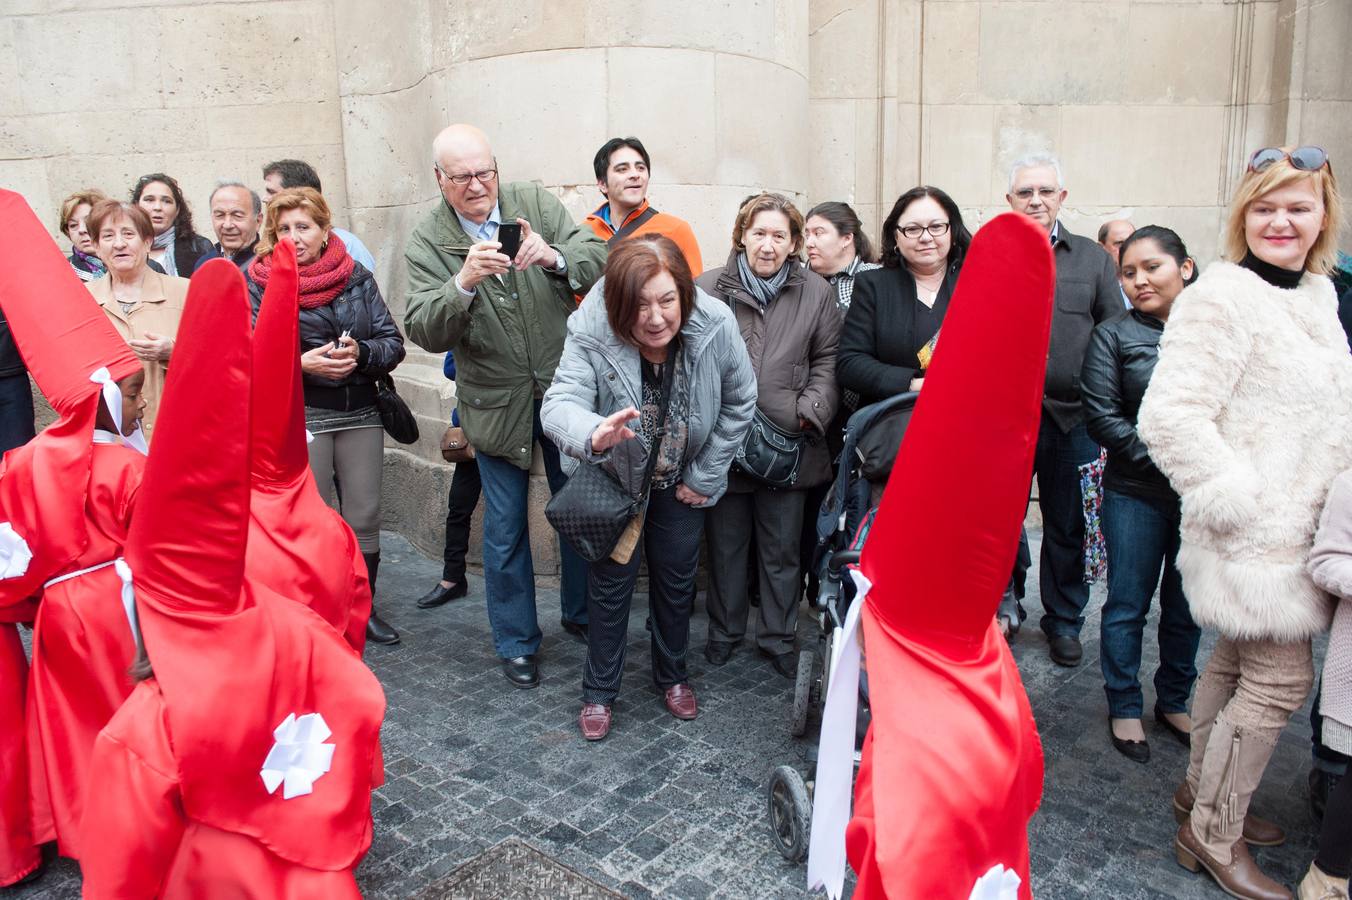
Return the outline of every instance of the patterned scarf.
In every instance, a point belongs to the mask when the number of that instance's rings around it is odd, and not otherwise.
[[[83,268],[75,267],[83,281],[93,280],[103,276],[107,270],[101,259],[96,256],[84,253],[72,246],[72,256]]]
[[[767,307],[777,296],[787,280],[792,262],[788,259],[774,275],[767,279],[760,278],[751,268],[745,252],[739,252],[737,256],[737,264],[739,277],[742,284],[756,299],[763,307]]]
[[[331,303],[345,288],[354,270],[355,264],[338,235],[330,232],[326,247],[319,258],[311,264],[299,266],[299,306],[304,309],[314,309]],[[261,288],[266,288],[271,273],[270,254],[265,257],[256,257],[249,267],[248,274]]]
[[[152,244],[152,250],[164,250],[164,256],[158,261],[168,276],[178,276],[174,254],[174,243],[176,231],[176,226],[171,226],[163,233],[154,237]]]

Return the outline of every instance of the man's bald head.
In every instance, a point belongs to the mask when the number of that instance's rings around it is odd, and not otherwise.
[[[1106,222],[1099,228],[1098,241],[1113,259],[1115,266],[1119,261],[1120,246],[1136,230],[1134,224],[1123,218]]]
[[[482,222],[486,220],[497,202],[498,190],[496,163],[487,136],[479,129],[469,124],[454,124],[442,130],[435,138],[433,144],[434,173],[443,196],[452,208],[471,221]],[[466,184],[456,184],[455,180],[477,175],[467,178]]]

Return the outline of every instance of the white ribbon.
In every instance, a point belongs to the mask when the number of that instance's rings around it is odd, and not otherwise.
[[[9,522],[1,522],[0,527],[0,579],[16,578],[26,573],[28,566],[32,559],[31,549],[22,536],[17,533]]]
[[[139,421],[131,437],[122,435],[122,419],[123,399],[121,390],[116,381],[112,380],[108,367],[101,367],[89,375],[90,381],[101,386],[102,400],[116,427],[116,433],[123,444],[148,456],[148,446]]]
[[[121,591],[121,600],[126,617],[133,636],[136,649],[138,656],[143,650],[133,584],[133,573],[129,566],[123,558],[118,558],[112,562],[116,572],[122,584]]]
[[[260,773],[268,792],[274,793],[279,785],[284,784],[283,800],[312,793],[315,781],[330,770],[336,745],[323,743],[332,733],[320,713],[312,713],[298,717],[292,712],[274,731],[276,742],[269,752]]]
[[[845,834],[851,811],[852,788],[860,665],[859,621],[871,583],[858,569],[848,569],[856,585],[856,595],[843,625],[835,630],[828,692],[822,720],[813,804],[807,874],[809,890],[825,889],[831,900],[837,900],[843,892],[846,864]]]
[[[1017,900],[1021,879],[1013,869],[1005,869],[1003,865],[997,863],[976,881],[968,900]]]

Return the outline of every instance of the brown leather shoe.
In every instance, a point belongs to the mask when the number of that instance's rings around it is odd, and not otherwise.
[[[611,708],[605,705],[593,703],[585,703],[582,708],[579,718],[579,724],[582,735],[587,741],[600,741],[607,736],[611,726],[612,719]]]
[[[666,708],[675,718],[683,720],[694,720],[698,714],[698,708],[695,694],[688,683],[679,683],[666,689],[664,693],[664,700]]]
[[[1224,865],[1212,857],[1197,839],[1190,824],[1186,822],[1179,828],[1175,841],[1176,859],[1180,865],[1192,872],[1207,871],[1224,892],[1242,900],[1294,900],[1289,890],[1263,873],[1252,859],[1245,840],[1238,840],[1232,845],[1230,862]]]
[[[1249,845],[1259,847],[1272,847],[1282,845],[1286,840],[1286,835],[1280,826],[1250,813],[1245,816],[1242,839]],[[1177,823],[1182,824],[1187,823],[1195,801],[1193,794],[1185,780],[1177,790],[1173,798],[1174,816]]]

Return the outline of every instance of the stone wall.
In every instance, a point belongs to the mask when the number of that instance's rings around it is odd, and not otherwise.
[[[438,197],[430,163],[430,140],[448,121],[475,121],[491,134],[504,179],[540,181],[579,218],[600,203],[590,167],[595,148],[614,134],[640,135],[654,155],[652,202],[692,221],[708,265],[720,265],[728,250],[731,219],[741,197],[763,188],[786,192],[805,205],[829,198],[852,201],[873,233],[898,194],[917,182],[937,184],[952,193],[974,226],[1003,210],[1008,163],[1023,153],[1054,148],[1063,158],[1070,195],[1063,215],[1071,229],[1092,234],[1103,219],[1119,216],[1176,227],[1203,261],[1214,257],[1226,200],[1253,147],[1287,141],[1321,143],[1336,160],[1352,160],[1352,3],[1326,0],[737,0],[524,0],[506,5],[441,0],[258,0],[230,3],[153,0],[7,0],[0,15],[0,184],[23,192],[52,228],[61,196],[89,184],[122,195],[140,173],[164,169],[180,179],[204,229],[209,188],[221,176],[260,184],[263,163],[293,155],[316,165],[336,213],[376,252],[381,289],[398,317],[404,303],[403,240]],[[387,453],[386,523],[435,554],[447,473],[435,446],[453,398],[437,357],[414,349],[400,373],[401,389],[421,418],[423,441]],[[535,523],[542,570],[554,566],[548,532]]]

